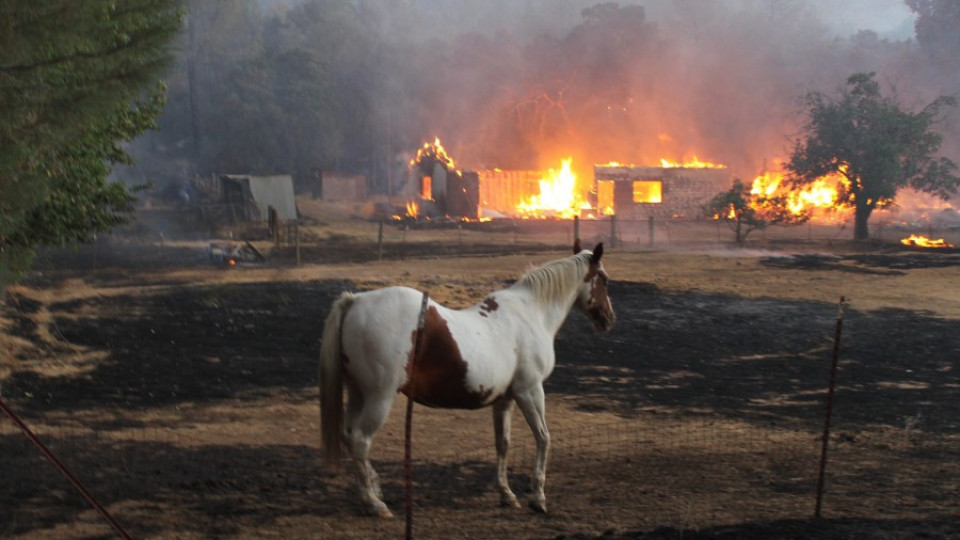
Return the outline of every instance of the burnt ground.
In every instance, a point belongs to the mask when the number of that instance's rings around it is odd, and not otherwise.
[[[43,303],[25,293],[12,292],[3,306],[9,334],[37,346],[18,349],[2,388],[27,419],[68,418],[81,411],[85,429],[138,428],[135,411],[234,403],[237,407],[254,406],[282,395],[303,396],[315,390],[318,340],[325,309],[342,290],[359,286],[349,280],[273,281],[190,285],[156,282],[139,289],[132,268],[118,267],[100,259],[96,271],[51,270],[27,283],[29,290],[54,289],[77,277],[94,286],[125,291]],[[696,291],[666,292],[647,282],[614,281],[611,290],[619,320],[610,335],[594,335],[580,314],[572,314],[556,340],[558,367],[547,383],[547,395],[569,397],[575,409],[627,417],[661,413],[681,417],[713,416],[763,426],[783,426],[814,430],[821,425],[838,306],[821,302],[745,297]],[[852,438],[869,425],[902,428],[906,419],[916,418],[920,428],[934,436],[956,436],[960,419],[960,321],[938,316],[918,309],[846,310],[833,429]],[[925,521],[886,518],[778,520],[684,531],[667,528],[636,532],[619,523],[602,535],[549,535],[560,538],[949,538],[960,537],[960,521],[949,509],[950,499],[941,515]],[[274,461],[312,459],[303,447],[286,456],[224,442],[190,452],[190,462],[173,466],[176,485],[190,489],[232,490],[201,464],[250,461],[252,469]],[[30,493],[25,480],[15,491],[0,490],[0,509],[18,519],[0,526],[0,537],[27,537],[36,524],[22,518],[28,514],[47,527],[80,510],[82,505],[35,506],[44,498]],[[243,537],[243,524],[286,515],[290,510],[261,503],[253,516],[249,506],[227,497],[190,510],[212,519],[232,516],[230,521],[197,533],[212,538]],[[317,494],[333,496],[314,479],[247,474],[232,481],[262,494],[299,493],[294,503],[309,510]],[[883,255],[858,254],[847,257],[861,273],[905,272],[912,268],[960,265],[952,255],[888,259]],[[49,357],[76,355],[78,350],[107,351],[107,356],[79,371],[60,375],[35,368]],[[839,260],[831,255],[763,260],[771,268],[828,268]],[[155,446],[140,460],[170,460],[176,440]],[[40,338],[41,312],[52,314],[57,341]],[[195,255],[168,253],[166,259],[171,268],[194,261]],[[483,464],[477,490],[489,490],[489,464]],[[468,466],[441,474],[471,478],[474,472]],[[145,531],[157,535],[167,527],[158,517]],[[136,490],[123,497],[149,498]],[[6,430],[0,440],[19,436]],[[851,272],[849,265],[834,268],[839,272]],[[143,449],[121,449],[138,456]],[[153,418],[139,427],[156,425]]]

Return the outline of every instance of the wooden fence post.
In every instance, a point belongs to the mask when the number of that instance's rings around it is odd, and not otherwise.
[[[295,242],[296,264],[298,268],[301,264],[301,242],[299,226],[299,222],[294,222],[293,226],[294,230]]]
[[[617,247],[617,241],[618,243],[617,234],[617,228],[616,230],[617,222],[616,215],[612,214],[610,217],[610,246],[614,248]]]
[[[378,260],[382,260],[383,252],[383,229],[384,225],[382,220],[379,221],[378,236]]]

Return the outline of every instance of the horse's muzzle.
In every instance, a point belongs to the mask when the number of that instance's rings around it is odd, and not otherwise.
[[[596,331],[601,332],[607,332],[611,330],[616,320],[616,314],[611,310],[597,309],[592,311],[591,309],[590,318]]]

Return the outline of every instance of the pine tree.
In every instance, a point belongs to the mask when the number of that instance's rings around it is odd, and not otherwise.
[[[130,161],[121,144],[149,128],[162,107],[164,87],[158,78],[170,61],[168,45],[180,28],[181,16],[178,0],[126,0],[122,3],[93,0],[0,0],[0,290],[26,269],[37,246],[81,242],[126,220],[132,212],[133,195],[124,185],[107,183],[111,164]]]

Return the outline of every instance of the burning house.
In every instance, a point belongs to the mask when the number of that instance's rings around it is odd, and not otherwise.
[[[493,217],[504,216],[530,218],[567,218],[616,214],[623,219],[670,218],[681,217],[691,219],[706,217],[705,208],[713,197],[731,187],[731,177],[727,167],[697,160],[681,163],[661,162],[660,167],[643,167],[622,165],[614,163],[594,166],[594,178],[580,181],[573,172],[571,159],[564,159],[560,168],[543,171],[490,169],[475,171],[459,171],[438,141],[431,143],[425,143],[411,163],[411,169],[418,178],[420,202],[433,210],[419,209],[419,214],[429,216],[435,214],[461,218]]]
[[[415,217],[419,214],[433,217],[444,215],[452,217],[477,219],[479,210],[479,179],[476,172],[457,170],[438,139],[431,143],[426,143],[419,149],[416,157],[409,162],[411,170],[418,181],[417,185],[420,202],[412,205],[408,204],[408,213]]]
[[[729,189],[732,181],[727,168],[719,166],[701,166],[695,167],[677,166],[643,167],[614,164],[594,165],[594,178],[597,196],[596,208],[603,214],[614,214],[623,219],[670,218],[696,218],[705,217],[705,209],[711,199],[719,193]]]

